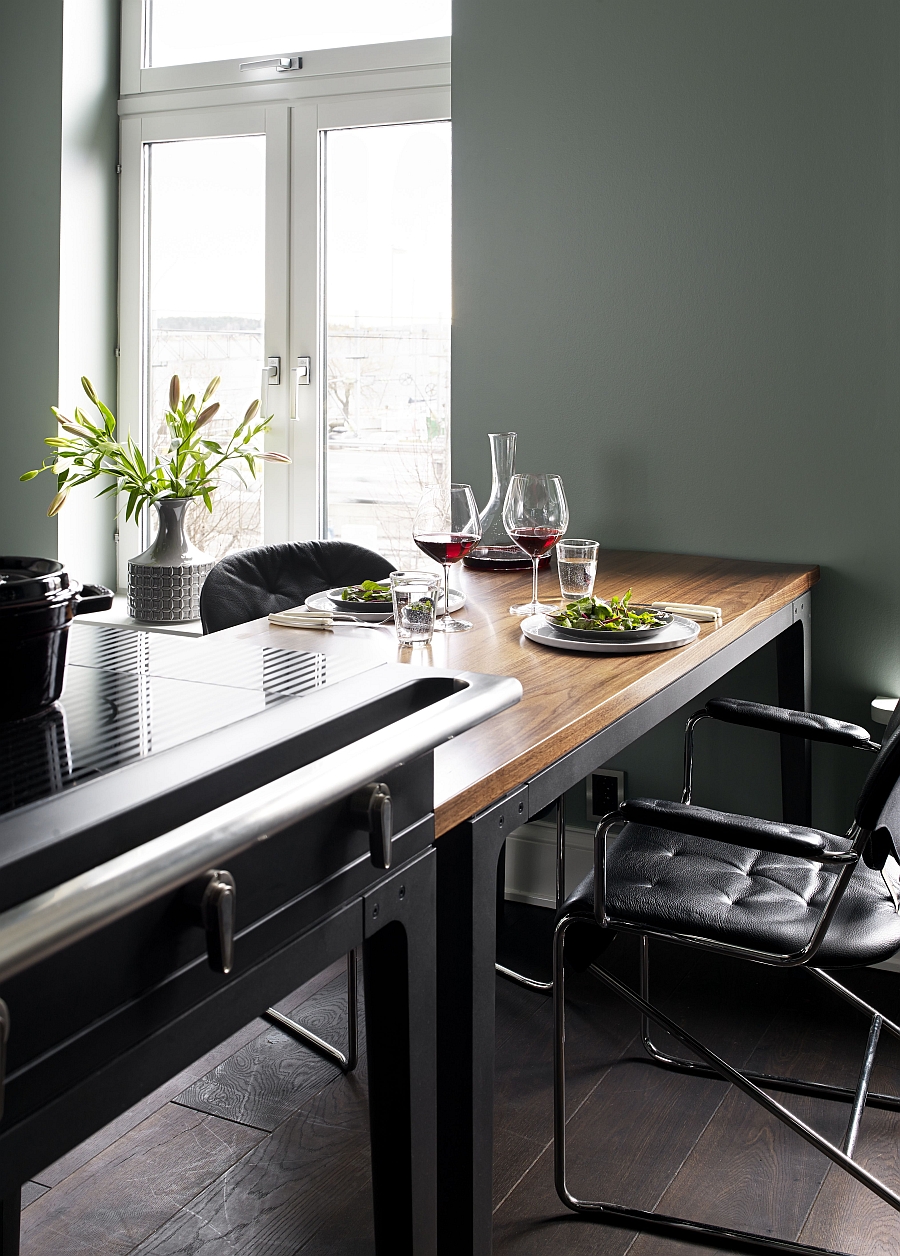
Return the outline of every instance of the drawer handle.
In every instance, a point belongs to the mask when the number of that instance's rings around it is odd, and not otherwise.
[[[210,870],[205,876],[190,884],[186,891],[187,900],[196,912],[198,922],[205,932],[208,962],[213,971],[226,975],[233,969],[236,893],[236,886],[233,876],[226,870]]]
[[[393,833],[392,822],[392,800],[389,787],[383,783],[373,783],[365,786],[354,794],[351,799],[351,808],[355,816],[361,819],[370,836],[370,857],[374,866],[381,869],[389,869],[391,865],[391,845]]]

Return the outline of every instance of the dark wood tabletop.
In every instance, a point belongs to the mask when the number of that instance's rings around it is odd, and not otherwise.
[[[260,620],[228,630],[235,637],[261,637],[283,649],[316,650],[326,654],[363,653],[373,660],[516,676],[525,692],[521,703],[435,751],[436,834],[443,833],[516,787],[689,671],[810,588],[819,579],[819,567],[670,554],[600,550],[595,593],[602,596],[621,595],[631,587],[636,604],[667,600],[721,607],[722,624],[704,623],[695,642],[675,650],[628,656],[591,655],[551,649],[529,641],[520,632],[521,619],[509,614],[509,606],[530,599],[531,573],[481,573],[454,566],[450,585],[464,590],[468,602],[460,615],[474,623],[472,632],[435,636],[430,647],[399,649],[392,628],[339,628],[332,632],[280,628]],[[541,572],[540,596],[547,601],[560,600],[556,569]]]

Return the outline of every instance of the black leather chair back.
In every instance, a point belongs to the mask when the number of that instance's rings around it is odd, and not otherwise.
[[[861,827],[872,830],[885,821],[882,816],[889,802],[894,803],[892,796],[900,778],[900,721],[895,722],[894,727],[888,726],[887,734],[866,778],[855,809],[855,819]],[[895,810],[892,805],[888,810]]]
[[[307,541],[254,548],[229,555],[218,563],[208,575],[201,591],[200,608],[204,633],[211,633],[302,604],[309,595],[334,586],[384,579],[395,569],[387,559],[371,550],[345,541]]]

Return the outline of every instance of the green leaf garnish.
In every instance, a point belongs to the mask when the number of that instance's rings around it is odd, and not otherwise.
[[[620,598],[613,596],[608,602],[596,597],[586,597],[568,603],[561,613],[547,617],[550,623],[559,627],[589,631],[626,631],[657,626],[665,622],[665,617],[652,611],[634,611],[629,608],[633,590],[629,590]]]
[[[346,587],[342,590],[341,599],[347,601],[379,601],[386,602],[391,600],[390,581],[379,582],[367,580],[360,584]]]

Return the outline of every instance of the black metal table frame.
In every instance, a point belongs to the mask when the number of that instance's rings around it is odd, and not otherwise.
[[[437,1004],[438,1256],[490,1256],[492,1241],[493,1098],[495,1015],[495,968],[498,861],[508,834],[549,806],[553,801],[773,640],[776,644],[778,703],[793,709],[808,709],[810,694],[810,595],[809,591],[771,615],[501,799],[437,840]],[[795,738],[781,737],[782,812],[787,821],[808,825],[811,820],[811,743]]]

